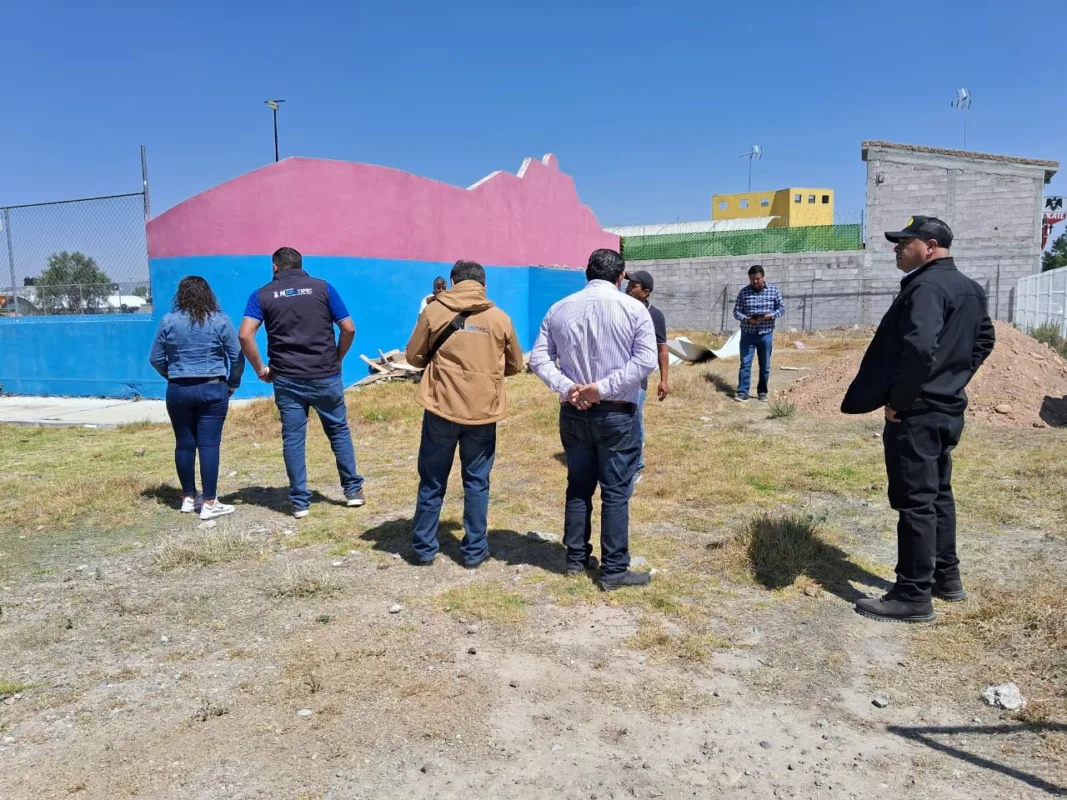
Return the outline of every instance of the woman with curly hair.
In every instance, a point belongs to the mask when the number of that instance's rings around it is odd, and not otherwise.
[[[234,507],[217,501],[220,441],[230,397],[240,384],[245,363],[233,324],[221,311],[215,296],[206,280],[197,276],[188,276],[179,283],[172,311],[162,318],[150,355],[150,363],[168,382],[166,402],[176,439],[175,462],[183,496],[181,510],[184,514],[198,512],[203,521],[234,513]],[[197,492],[195,478],[196,455],[199,450],[202,495]]]

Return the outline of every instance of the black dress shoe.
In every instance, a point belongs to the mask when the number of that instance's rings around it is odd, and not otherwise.
[[[593,556],[589,556],[582,564],[567,564],[566,575],[569,577],[575,577],[583,575],[586,571],[594,571],[598,569],[599,565],[597,558]]]
[[[963,587],[961,580],[957,579],[935,584],[933,591],[933,596],[938,599],[948,602],[960,602],[965,601],[968,597],[968,593]]]
[[[856,612],[863,616],[879,621],[890,622],[921,623],[934,622],[936,618],[931,601],[914,602],[901,599],[894,594],[890,593],[879,599],[865,598],[857,601],[855,608]]]
[[[603,591],[612,591],[623,588],[630,587],[640,587],[647,586],[651,580],[651,575],[647,572],[637,572],[626,570],[628,571],[607,577],[602,577],[599,583],[600,587]]]

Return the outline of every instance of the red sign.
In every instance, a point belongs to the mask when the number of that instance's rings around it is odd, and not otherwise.
[[[1044,211],[1042,219],[1042,250],[1046,246],[1048,238],[1054,225],[1067,219],[1067,210],[1063,197],[1046,197],[1045,202]]]

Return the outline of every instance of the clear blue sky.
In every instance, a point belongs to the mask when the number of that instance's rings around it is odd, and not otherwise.
[[[268,0],[91,3],[38,1],[6,3],[0,38],[0,205],[138,190],[140,143],[148,146],[154,213],[274,158],[268,97],[285,98],[280,120],[282,154],[364,161],[390,166],[466,186],[495,169],[517,170],[523,158],[554,151],[604,225],[708,218],[712,192],[745,190],[747,165],[736,156],[758,142],[766,155],[755,167],[754,189],[806,185],[834,187],[840,213],[863,208],[865,171],[859,141],[873,138],[952,148],[961,146],[961,120],[948,104],[960,85],[972,90],[968,148],[1067,161],[1067,3],[1024,0],[891,4],[893,17],[855,2],[725,4],[666,0],[641,3],[600,0],[531,4],[457,2],[275,2]],[[1067,194],[1067,176],[1060,175],[1048,191]]]

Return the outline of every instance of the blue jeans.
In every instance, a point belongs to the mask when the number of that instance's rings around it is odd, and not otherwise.
[[[426,410],[424,414],[418,461],[420,481],[413,525],[413,547],[417,560],[431,561],[439,550],[438,536],[439,518],[457,446],[459,450],[464,493],[464,536],[460,545],[464,563],[470,565],[479,563],[488,557],[487,522],[491,470],[495,459],[496,437],[496,423],[477,425],[458,425]]]
[[[640,389],[637,407],[637,421],[640,450],[639,463],[637,469],[638,473],[645,468],[643,452],[645,437],[645,430],[643,418],[645,402],[647,395],[647,389]]]
[[[203,498],[210,501],[216,499],[219,467],[219,454],[223,427],[228,410],[229,392],[224,380],[176,379],[168,383],[166,405],[175,435],[175,464],[184,497],[197,495],[195,476],[196,456],[199,451]]]
[[[280,413],[282,429],[283,455],[290,486],[289,497],[295,511],[309,508],[312,495],[308,490],[305,454],[307,425],[309,409],[314,407],[319,417],[324,431],[330,441],[345,497],[351,497],[362,489],[364,480],[357,472],[355,454],[347,417],[342,379],[339,374],[331,378],[312,380],[301,380],[276,376],[273,381],[275,401]]]
[[[568,475],[563,540],[567,550],[567,562],[570,567],[583,567],[592,552],[591,536],[592,497],[599,483],[601,492],[601,558],[602,576],[608,578],[620,575],[627,570],[630,561],[628,547],[629,501],[640,456],[640,442],[635,414],[624,411],[593,408],[587,411],[579,411],[568,404],[560,407],[560,437],[567,459]]]
[[[750,391],[751,371],[754,353],[758,358],[760,371],[757,392],[762,395],[768,393],[768,385],[770,373],[770,364],[773,346],[773,331],[763,334],[742,332],[740,342],[740,367],[737,394],[747,397]]]

